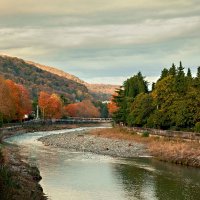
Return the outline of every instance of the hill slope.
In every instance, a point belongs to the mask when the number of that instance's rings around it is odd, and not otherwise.
[[[56,67],[52,67],[48,66],[33,62],[34,61],[25,61],[29,64],[36,66],[36,67],[49,72],[53,74],[55,74],[61,77],[63,77],[74,81],[78,83],[86,85],[85,84],[85,82],[77,77],[73,75],[63,71],[55,68]]]
[[[40,69],[34,65],[30,64],[29,64],[23,60],[15,57],[1,56],[0,57],[0,75],[1,75],[7,79],[10,79],[16,82],[24,85],[30,92],[32,96],[33,97],[37,96],[40,91],[42,90],[50,92],[54,92],[59,94],[63,94],[63,95],[71,100],[72,101],[85,99],[83,98],[90,96],[88,90],[86,86],[71,79],[54,74],[56,73],[51,73],[45,70]]]
[[[108,100],[110,99],[112,94],[114,94],[115,90],[119,87],[118,85],[102,84],[91,84],[86,82],[71,74],[65,72],[61,70],[57,69],[53,67],[48,66],[39,64],[31,61],[28,61],[26,62],[37,67],[40,69],[44,70],[57,75],[61,77],[63,77],[74,81],[81,84],[85,85],[88,89],[91,94],[96,98],[103,101],[104,100]]]

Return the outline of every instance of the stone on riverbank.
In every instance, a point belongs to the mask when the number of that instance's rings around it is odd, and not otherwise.
[[[96,136],[90,135],[83,133],[72,132],[70,133],[63,133],[63,134],[47,136],[39,139],[39,141],[42,141],[45,145],[50,146],[65,148],[69,150],[75,151],[88,152],[92,152],[97,154],[108,155],[119,157],[131,157],[148,156],[147,150],[144,144],[140,144],[132,141],[122,140],[115,139],[103,138]]]

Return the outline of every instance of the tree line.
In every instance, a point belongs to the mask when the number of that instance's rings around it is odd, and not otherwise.
[[[36,112],[37,104],[39,108],[40,119],[57,119],[71,117],[108,117],[108,112],[107,105],[102,103],[99,101],[94,102],[92,99],[88,98],[83,99],[82,101],[72,102],[64,95],[60,95],[55,93],[51,93],[44,91],[42,91],[39,93],[37,98],[31,99],[29,92],[22,84],[18,84],[11,80],[7,80],[0,76],[0,127],[3,123],[12,122],[17,122],[25,120],[27,118],[32,119],[36,117]]]
[[[60,96],[54,93],[52,94],[43,91],[39,93],[38,104],[39,106],[41,115],[40,116],[44,119],[57,119],[71,117],[100,117],[100,108],[94,106],[93,102],[89,99],[86,99],[80,102],[70,103],[69,102],[64,96]]]
[[[186,74],[181,62],[177,68],[173,63],[169,69],[165,68],[162,71],[160,77],[157,82],[152,84],[152,89],[148,90],[148,84],[141,72],[126,80],[113,97],[112,103],[109,105],[114,119],[118,123],[123,123],[129,126],[145,127],[154,128],[178,130],[191,130],[200,131],[200,67],[197,68],[197,74],[194,78],[189,67]]]

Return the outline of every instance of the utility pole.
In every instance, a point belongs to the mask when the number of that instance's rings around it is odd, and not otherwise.
[[[39,108],[37,104],[36,118],[36,120],[39,120]]]

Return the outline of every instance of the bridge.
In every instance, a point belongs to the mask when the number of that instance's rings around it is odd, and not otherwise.
[[[64,121],[73,122],[82,122],[86,123],[90,122],[95,123],[108,123],[113,122],[113,119],[111,118],[87,118],[75,117],[71,117],[63,120],[55,120],[57,121],[61,121],[66,122]]]
[[[55,124],[59,125],[70,124],[94,124],[108,123],[112,123],[113,121],[113,119],[111,118],[88,118],[74,117],[70,117],[66,119],[44,119],[46,120],[41,119],[25,121],[21,123],[13,123],[5,124],[5,126],[1,128],[0,127],[0,131],[5,129],[7,130],[11,129],[15,130],[16,128],[27,127],[37,125],[51,125]]]
[[[113,121],[113,119],[111,118],[90,118],[74,117],[70,117],[66,119],[48,119],[42,120],[42,119],[27,121],[23,122],[23,124],[28,124],[26,125],[31,124],[73,124],[90,123],[112,123]]]
[[[71,117],[66,119],[52,120],[52,122],[61,123],[111,123],[113,121],[112,118],[89,118],[75,117]]]

